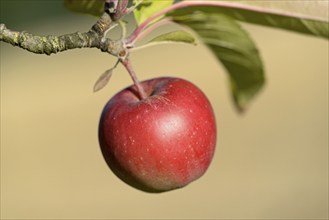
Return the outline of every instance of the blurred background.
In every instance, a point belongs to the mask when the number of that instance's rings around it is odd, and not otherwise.
[[[115,58],[94,49],[77,49],[50,56],[32,54],[1,42],[1,219],[10,219],[194,219],[328,219],[328,211],[328,41],[290,32],[244,24],[257,44],[262,56],[266,69],[267,85],[245,114],[239,115],[234,109],[228,88],[226,72],[205,46],[175,45],[158,46],[134,52],[132,59],[140,80],[163,76],[174,76],[187,79],[201,88],[211,101],[217,118],[218,132],[218,145],[213,162],[205,175],[185,188],[161,194],[148,194],[132,188],[121,181],[108,169],[99,149],[97,134],[99,118],[104,105],[115,93],[132,83],[128,75],[122,67],[117,68],[108,86],[96,94],[92,92],[94,83],[103,72],[115,63]],[[71,13],[63,7],[62,1],[17,1],[1,0],[1,22],[11,29],[42,35],[58,35],[79,31],[87,31],[95,21],[95,17]]]

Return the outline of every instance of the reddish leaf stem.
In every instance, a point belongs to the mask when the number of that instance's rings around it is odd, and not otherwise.
[[[146,28],[136,36],[133,40],[133,42],[130,42],[130,45],[134,45],[139,39],[142,39],[156,29],[160,27],[166,25],[175,23],[169,18],[165,18],[157,22]]]

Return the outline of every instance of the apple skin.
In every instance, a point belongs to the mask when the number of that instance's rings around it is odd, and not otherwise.
[[[216,142],[216,125],[214,113],[210,103],[201,90],[191,83],[183,79],[166,77],[162,77],[140,82],[148,97],[140,101],[135,86],[128,87],[116,94],[105,106],[99,123],[99,140],[103,156],[109,167],[121,180],[138,189],[147,192],[162,192],[180,188],[201,177],[206,171],[210,164],[214,154]]]

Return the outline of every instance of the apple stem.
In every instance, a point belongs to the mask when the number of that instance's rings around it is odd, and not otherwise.
[[[134,83],[134,85],[135,85],[140,99],[143,100],[147,98],[147,96],[144,90],[139,81],[131,63],[131,61],[128,56],[123,60],[121,62],[128,72]]]

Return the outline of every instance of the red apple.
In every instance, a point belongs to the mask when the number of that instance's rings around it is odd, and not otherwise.
[[[107,164],[118,177],[128,184],[138,189],[148,192],[162,192],[182,187],[197,179],[205,173],[212,159],[216,143],[216,125],[213,110],[207,98],[200,89],[186,80],[166,77],[148,80],[140,83],[147,95],[146,99],[140,100],[134,85],[118,93],[108,102],[103,111],[99,127],[99,139],[102,152]]]

